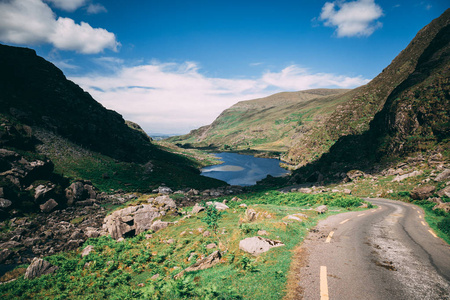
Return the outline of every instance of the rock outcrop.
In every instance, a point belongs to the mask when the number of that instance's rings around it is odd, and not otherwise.
[[[59,268],[57,267],[52,265],[48,262],[40,258],[34,258],[30,265],[29,266],[26,270],[24,278],[27,279],[33,279],[41,276],[46,274],[50,274],[54,272]]]

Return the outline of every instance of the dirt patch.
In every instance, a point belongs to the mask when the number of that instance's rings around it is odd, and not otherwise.
[[[301,246],[299,246],[293,250],[293,254],[289,272],[287,279],[286,290],[286,294],[283,300],[299,300],[303,299],[303,289],[300,285],[301,276],[300,275],[300,271],[302,267],[306,266],[308,259],[309,254],[307,250]]]

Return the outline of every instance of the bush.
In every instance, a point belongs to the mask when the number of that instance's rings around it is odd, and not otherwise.
[[[450,236],[450,216],[447,216],[439,222],[438,221],[437,227],[443,232],[447,235]]]

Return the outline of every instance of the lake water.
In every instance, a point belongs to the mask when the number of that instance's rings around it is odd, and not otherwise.
[[[287,174],[290,172],[278,166],[281,160],[264,158],[259,158],[249,155],[245,155],[225,152],[214,154],[221,160],[225,162],[223,164],[206,167],[201,170],[201,175],[221,180],[226,182],[231,185],[250,186],[269,175],[276,177],[282,176]]]

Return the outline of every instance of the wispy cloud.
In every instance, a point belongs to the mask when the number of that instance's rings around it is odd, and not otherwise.
[[[76,24],[74,20],[69,18],[57,17],[50,7],[45,3],[40,0],[10,0],[12,1],[0,2],[0,41],[11,43],[28,45],[29,44],[51,44],[58,49],[74,51],[85,54],[92,54],[101,52],[105,49],[110,49],[116,52],[121,43],[118,43],[114,34],[102,28],[93,28],[87,23],[83,22]],[[71,3],[75,7],[85,1],[72,1],[52,0],[53,3],[60,5]]]
[[[51,3],[53,6],[66,11],[72,12],[85,5],[87,1],[88,0],[43,0],[46,1],[44,2]]]
[[[90,14],[96,14],[104,12],[107,12],[107,10],[103,5],[99,4],[94,4],[90,3],[86,10]]]
[[[342,1],[326,2],[322,9],[319,19],[324,22],[325,26],[336,27],[336,33],[338,37],[369,36],[377,29],[381,27],[382,23],[376,20],[383,16],[383,12],[380,6],[375,3],[374,0],[359,0],[348,2]]]
[[[257,79],[231,79],[207,77],[201,73],[198,64],[191,62],[186,62],[181,64],[171,63],[153,62],[132,67],[123,65],[110,75],[101,75],[95,74],[79,77],[70,78],[93,95],[93,97],[109,109],[113,109],[124,115],[125,118],[139,123],[148,132],[183,133],[195,128],[211,123],[222,111],[239,101],[263,97],[277,92],[289,90],[300,90],[314,88],[350,88],[365,84],[368,80],[361,77],[351,77],[321,73],[312,73],[307,70],[294,65],[277,72],[265,72]],[[117,61],[111,58],[111,63],[117,68]],[[106,57],[103,62],[107,61]]]

